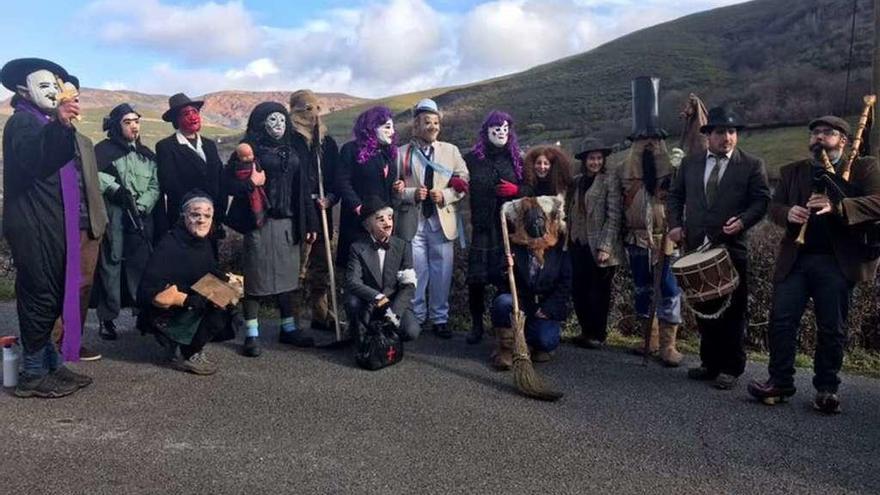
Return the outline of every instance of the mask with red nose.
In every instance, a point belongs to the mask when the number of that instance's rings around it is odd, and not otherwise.
[[[183,134],[188,135],[198,133],[201,127],[201,120],[199,110],[192,106],[185,107],[179,112],[177,121],[178,127]]]

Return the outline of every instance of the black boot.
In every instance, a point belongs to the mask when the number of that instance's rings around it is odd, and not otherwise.
[[[242,352],[244,356],[251,357],[257,357],[261,354],[261,350],[258,337],[246,337],[244,341]]]
[[[99,329],[99,335],[101,339],[108,340],[116,340],[118,336],[115,323],[113,320],[106,320],[100,322]]]
[[[477,344],[481,342],[484,331],[483,320],[482,315],[478,316],[472,316],[472,327],[470,332],[466,339],[467,343],[472,345]]]

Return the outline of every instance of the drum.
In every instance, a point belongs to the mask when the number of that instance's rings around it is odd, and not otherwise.
[[[687,302],[692,303],[711,301],[731,294],[739,284],[739,276],[732,262],[728,251],[724,248],[712,248],[704,251],[698,251],[687,254],[672,264],[671,269],[681,289]]]

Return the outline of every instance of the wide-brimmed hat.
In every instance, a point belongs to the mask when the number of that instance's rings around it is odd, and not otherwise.
[[[162,120],[168,122],[174,122],[176,119],[177,113],[183,108],[187,106],[192,106],[199,110],[204,105],[204,101],[198,100],[191,100],[188,96],[183,93],[179,93],[169,97],[169,108],[162,116]]]
[[[591,137],[586,137],[581,142],[577,148],[577,153],[573,156],[580,161],[584,160],[589,153],[595,151],[601,151],[604,157],[609,156],[613,151],[612,147],[605,144],[599,139]]]
[[[714,107],[708,111],[707,122],[706,124],[700,127],[700,133],[705,134],[709,133],[716,127],[734,128],[738,130],[745,127],[745,123],[740,120],[739,116],[730,109],[726,107]]]
[[[51,61],[39,58],[22,58],[12,60],[6,63],[0,71],[0,81],[2,81],[2,85],[11,91],[16,92],[19,86],[24,86],[28,75],[39,70],[48,70],[65,81],[69,79],[69,75],[65,69],[59,65]]]
[[[839,117],[831,115],[827,115],[813,120],[809,123],[808,127],[811,131],[816,127],[823,124],[839,131],[847,136],[849,136],[851,132],[851,127],[847,121]]]

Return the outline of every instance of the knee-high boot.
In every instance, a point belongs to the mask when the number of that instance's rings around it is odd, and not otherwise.
[[[676,348],[676,340],[678,325],[670,324],[665,322],[661,322],[659,332],[660,353],[659,357],[663,364],[669,367],[678,367],[682,360],[682,355]]]
[[[496,346],[491,356],[491,364],[494,369],[501,371],[509,370],[512,366],[513,362],[514,336],[512,327],[503,327],[501,328],[495,328]]]

